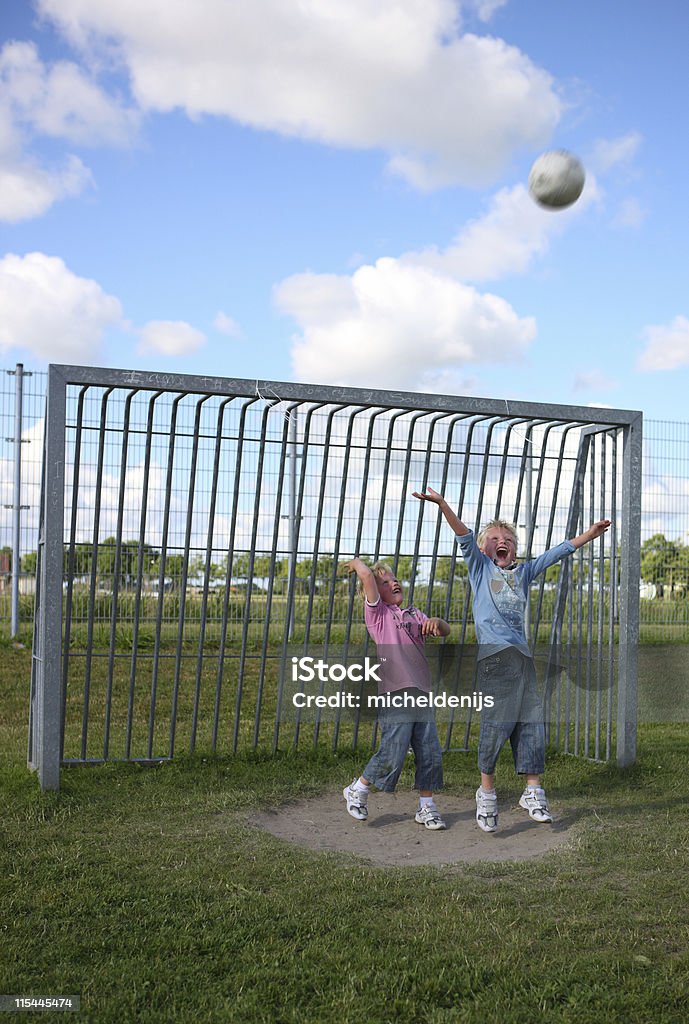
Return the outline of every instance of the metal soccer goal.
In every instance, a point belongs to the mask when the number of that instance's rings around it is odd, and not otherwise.
[[[473,632],[470,597],[454,538],[432,508],[411,494],[430,485],[442,492],[472,529],[498,514],[518,524],[521,556],[535,555],[604,517],[612,520],[611,531],[538,580],[527,608],[528,634],[544,670],[546,727],[551,745],[574,754],[630,764],[635,758],[642,414],[629,411],[73,366],[50,366],[47,392],[28,757],[44,788],[59,788],[61,765],[118,759],[155,762],[181,751],[227,753],[329,743],[333,748],[373,742],[376,725],[347,714],[304,716],[287,712],[292,652],[335,651],[344,656],[367,645],[355,588],[337,566],[355,555],[390,560],[416,606],[450,621],[453,635],[436,649],[437,672],[455,689],[471,686]],[[446,750],[471,748],[472,709],[447,715],[438,724]]]

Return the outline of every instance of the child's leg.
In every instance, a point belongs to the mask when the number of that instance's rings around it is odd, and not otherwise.
[[[515,689],[519,683],[519,652],[509,648],[479,661],[478,668],[478,683],[484,694],[492,696],[494,703],[492,707],[484,706],[481,716],[478,757],[478,765],[481,776],[481,784],[476,793],[476,821],[485,832],[492,832],[497,829],[498,819],[497,797],[494,786],[494,774],[499,754],[515,726]]]
[[[431,831],[445,830],[446,826],[434,802],[433,793],[443,786],[442,752],[434,718],[429,716],[427,720],[414,722],[411,738],[411,745],[414,753],[416,765],[415,778],[415,787],[420,793],[420,806],[416,813],[415,820]]]
[[[541,783],[541,776],[545,767],[545,731],[543,717],[543,706],[537,690],[535,667],[531,659],[524,658],[524,682],[522,704],[518,721],[510,738],[515,765],[517,773],[526,777],[526,787],[520,799],[520,806],[527,810],[533,820],[544,823],[553,821]]]
[[[420,797],[431,799],[433,792],[443,788],[443,775],[442,752],[436,725],[434,718],[427,721],[415,721],[413,725],[410,741],[416,764],[414,789],[418,789]]]
[[[404,765],[411,738],[413,723],[404,721],[391,721],[381,716],[380,721],[380,745],[365,767],[361,777],[362,783],[374,786],[384,792],[393,792],[395,788]]]

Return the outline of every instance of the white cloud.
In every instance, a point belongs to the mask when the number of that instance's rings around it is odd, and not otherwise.
[[[78,194],[92,182],[90,171],[76,155],[68,155],[51,167],[43,166],[30,151],[31,141],[37,136],[47,136],[75,143],[93,145],[103,143],[121,145],[130,140],[138,123],[138,115],[111,99],[73,63],[61,61],[49,68],[42,63],[33,43],[9,42],[0,51],[0,220],[15,222],[41,215],[57,201]]]
[[[545,211],[533,202],[523,184],[497,193],[484,216],[470,223],[445,250],[429,249],[406,253],[400,258],[386,257],[356,270],[351,276],[307,273],[292,276],[275,288],[275,301],[281,311],[295,318],[301,332],[293,341],[293,369],[299,379],[324,383],[363,384],[431,391],[476,393],[476,377],[465,372],[466,365],[507,363],[522,357],[537,333],[533,317],[520,317],[507,302],[493,294],[480,292],[466,282],[483,281],[526,270],[531,260],[547,251],[551,237],[560,233],[598,197],[596,182],[592,176],[579,202],[571,209],[556,213]]]
[[[623,136],[612,139],[602,139],[597,141],[593,149],[592,162],[600,171],[604,172],[619,164],[628,164],[632,162],[637,153],[642,141],[642,135],[636,131],[632,131]]]
[[[506,5],[509,0],[465,0],[465,6],[470,9],[474,9],[481,20],[485,22],[489,21],[493,16],[497,10]]]
[[[689,319],[679,314],[669,325],[651,325],[646,327],[643,332],[647,344],[645,349],[640,356],[637,365],[640,370],[672,370],[689,364]]]
[[[213,324],[214,328],[220,333],[224,334],[230,337],[239,338],[243,337],[243,332],[241,326],[232,318],[220,310],[214,319]]]
[[[376,0],[321,0],[317,3],[285,3],[281,0],[255,0],[250,4],[234,4],[221,0],[148,0],[145,18],[136,3],[105,0],[39,0],[38,9],[90,55],[100,45],[116,51],[129,73],[133,92],[142,109],[167,112],[182,107],[192,118],[207,113],[225,116],[255,127],[340,146],[383,149],[390,155],[390,168],[421,188],[453,183],[473,184],[491,181],[518,151],[539,148],[550,138],[563,109],[551,76],[515,47],[498,38],[461,33],[455,0],[399,0],[394,4],[381,4]],[[496,0],[478,0],[478,12],[486,18],[497,6]]]
[[[22,257],[10,253],[0,260],[0,352],[15,347],[26,348],[39,358],[54,361],[91,363],[97,360],[103,333],[108,326],[121,320],[122,312],[119,300],[106,294],[97,282],[78,276],[70,271],[61,259],[34,252]]]
[[[143,353],[152,351],[167,356],[182,356],[190,354],[203,346],[206,341],[205,335],[184,321],[150,321],[139,330],[140,340],[139,352]]]
[[[2,88],[3,105],[10,110],[19,125],[28,127],[37,134],[60,138],[83,145],[128,145],[139,126],[140,114],[132,108],[127,108],[111,97],[73,62],[61,61],[49,66],[43,63],[34,44],[14,41],[6,44],[0,53],[0,81]]]
[[[486,213],[468,224],[445,250],[429,249],[403,255],[404,262],[430,267],[470,281],[494,280],[507,274],[524,272],[534,257],[542,255],[547,251],[551,237],[559,234],[598,197],[596,179],[590,178],[579,201],[569,209],[558,211],[545,210],[532,201],[524,184],[502,189],[494,196]]]
[[[460,368],[470,363],[507,362],[520,359],[535,336],[535,324],[531,317],[520,318],[506,301],[490,293],[480,294],[476,289],[430,269],[405,265],[398,260],[383,257],[372,266],[361,267],[350,277],[303,274],[286,279],[275,290],[276,305],[296,320],[302,330],[292,349],[295,377],[305,381],[421,390],[430,389],[439,371]]]
[[[0,221],[14,223],[39,216],[47,211],[56,201],[80,194],[92,181],[91,173],[78,157],[70,156],[61,168],[48,170],[25,158],[14,160],[0,157]]]

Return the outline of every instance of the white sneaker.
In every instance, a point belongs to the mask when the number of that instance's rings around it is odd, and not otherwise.
[[[496,832],[498,825],[498,807],[496,795],[486,795],[479,786],[476,792],[476,819],[479,826],[484,832]]]
[[[531,818],[540,823],[551,823],[553,818],[549,808],[544,790],[540,787],[527,787],[520,798],[519,805],[523,808],[527,810]]]
[[[436,806],[432,805],[430,806],[420,807],[417,811],[415,817],[416,822],[424,825],[426,829],[433,830],[445,830],[446,826]]]
[[[343,790],[343,796],[347,804],[347,812],[354,818],[358,820],[365,820],[368,815],[367,801],[368,797],[368,793],[355,788],[356,778],[352,784]]]

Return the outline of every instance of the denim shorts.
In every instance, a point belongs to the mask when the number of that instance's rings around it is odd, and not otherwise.
[[[516,771],[520,774],[541,774],[545,767],[545,740],[543,703],[538,693],[534,661],[515,648],[507,648],[478,662],[478,684],[484,696],[493,696],[494,704],[492,708],[484,707],[481,713],[478,758],[479,771],[486,774],[493,774],[500,753],[506,741],[510,739]]]
[[[416,765],[414,789],[436,791],[443,787],[443,772],[441,748],[433,710],[422,711],[416,710],[413,715],[400,709],[381,709],[378,718],[380,729],[380,745],[362,772],[363,777],[384,792],[394,792],[410,746],[413,751]]]

